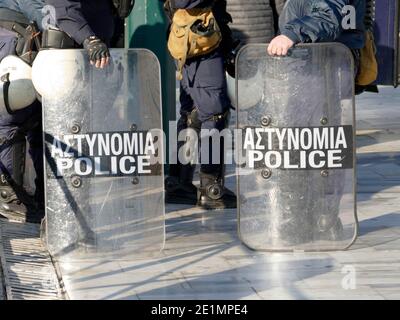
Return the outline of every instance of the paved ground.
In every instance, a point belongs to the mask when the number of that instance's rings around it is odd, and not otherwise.
[[[157,257],[132,261],[105,261],[98,263],[61,264],[68,295],[73,299],[287,299],[400,299],[400,109],[400,91],[383,87],[380,95],[363,95],[357,105],[358,131],[358,200],[360,223],[359,239],[350,251],[344,252],[313,254],[266,254],[249,251],[240,242],[237,236],[236,211],[216,212],[206,212],[181,206],[167,208],[167,240],[165,250]],[[235,180],[232,174],[227,181],[232,187]],[[0,284],[0,300],[4,297]]]
[[[309,254],[300,253],[290,254],[267,254],[252,252],[241,245],[237,235],[236,211],[204,212],[200,210],[168,206],[167,211],[167,237],[166,248],[158,257],[133,261],[105,261],[100,263],[66,264],[61,265],[68,294],[73,299],[288,299],[400,299],[400,136],[395,129],[400,129],[400,91],[384,87],[380,95],[363,95],[357,105],[358,128],[361,134],[358,139],[359,154],[358,159],[358,198],[360,225],[359,239],[349,252]],[[234,185],[234,177],[230,176],[227,183]]]
[[[98,299],[287,299],[325,299],[333,298],[356,299],[389,299],[400,298],[400,225],[398,191],[382,184],[386,190],[380,190],[376,193],[370,189],[360,192],[359,214],[361,219],[361,231],[359,239],[351,251],[326,254],[262,254],[249,251],[240,244],[236,234],[236,221],[235,212],[215,213],[206,213],[194,210],[183,210],[176,211],[169,207],[166,248],[160,257],[150,260],[111,262],[95,265],[87,264],[84,271],[75,271],[83,265],[69,265],[64,279],[71,298]],[[342,285],[348,279],[354,279],[354,290],[345,290]],[[354,275],[354,278],[346,278],[346,275]]]
[[[60,287],[58,278],[50,256],[46,248],[44,247],[40,238],[40,226],[35,224],[14,222],[0,219],[0,255],[2,270],[3,273],[0,278],[7,290],[7,299],[14,300],[56,300],[64,298]],[[2,290],[0,287],[0,300],[2,295]]]
[[[372,152],[372,153],[389,151],[394,152],[400,152],[400,146],[399,140],[400,136],[400,89],[395,89],[387,87],[382,87],[379,94],[363,94],[357,101],[357,128],[359,133],[358,146],[358,152],[361,153]]]
[[[5,279],[3,269],[5,265],[5,259],[4,254],[2,248],[2,239],[1,226],[0,229],[0,301],[2,300],[6,300],[6,292]]]

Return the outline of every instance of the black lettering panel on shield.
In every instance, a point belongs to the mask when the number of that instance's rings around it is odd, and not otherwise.
[[[94,133],[57,136],[46,134],[45,140],[47,147],[47,173],[49,178],[55,178],[60,179],[74,176],[95,178],[104,177],[145,176],[160,176],[162,172],[161,164],[158,160],[160,151],[156,143],[158,138],[152,131],[148,132],[120,132]]]
[[[245,162],[241,167],[252,169],[261,169],[266,168],[271,169],[294,170],[347,169],[352,169],[354,165],[353,148],[353,126],[349,125],[344,126],[322,127],[281,128],[248,127],[243,130],[241,148],[242,154],[245,154]]]

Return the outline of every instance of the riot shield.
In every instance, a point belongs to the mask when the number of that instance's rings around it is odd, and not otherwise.
[[[163,149],[161,95],[159,63],[155,55],[144,49],[126,50],[111,50],[112,62],[105,70],[92,67],[85,52],[80,50],[48,50],[40,53],[34,66],[34,80],[43,98],[44,135],[46,167],[46,241],[51,254],[62,261],[93,259],[125,259],[160,252],[165,242],[163,175]]]
[[[355,189],[355,156],[354,141],[355,137],[354,112],[354,63],[351,51],[341,44],[312,44],[295,47],[287,57],[274,57],[267,55],[267,45],[248,45],[240,51],[237,58],[237,129],[236,148],[239,202],[239,229],[241,240],[249,247],[256,250],[275,251],[325,251],[346,249],[356,240],[357,228]],[[260,88],[257,94],[257,101],[250,106],[247,102],[254,101],[254,87]]]

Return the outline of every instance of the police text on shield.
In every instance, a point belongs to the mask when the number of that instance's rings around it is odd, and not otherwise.
[[[242,149],[246,155],[246,167],[251,168],[262,168],[292,170],[301,169],[348,169],[353,167],[353,139],[352,141],[353,130],[353,126],[337,126],[335,127],[290,128],[246,128],[243,133]]]
[[[56,168],[56,177],[59,178],[72,175],[96,177],[103,176],[151,175],[152,171],[151,158],[155,156],[157,152],[154,142],[154,136],[149,132],[114,132],[110,133],[97,133],[66,135],[62,137],[53,136],[50,147],[51,157],[55,160]]]

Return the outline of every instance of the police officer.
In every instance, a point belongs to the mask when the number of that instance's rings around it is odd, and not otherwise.
[[[356,63],[356,69],[353,76],[357,75],[360,53],[360,49],[364,47],[365,41],[365,27],[364,20],[366,12],[366,4],[365,0],[287,0],[279,19],[279,23],[280,35],[274,38],[270,43],[267,50],[269,55],[280,56],[285,56],[294,45],[301,43],[339,42],[350,48],[353,53]],[[318,230],[318,237],[325,240],[327,239],[336,241],[342,239],[343,235],[343,224],[339,216],[340,200],[343,194],[343,186],[340,182],[345,180],[343,172],[337,172],[330,177],[332,185],[336,185],[334,193],[335,197],[326,196],[325,205],[329,210],[321,210],[314,216],[311,226],[314,230]],[[355,8],[356,16],[351,18],[356,19],[356,29],[343,29],[344,7],[351,4]],[[352,92],[344,93],[343,91],[342,96],[351,97]],[[333,117],[341,117],[340,112],[331,116]],[[351,86],[350,88],[341,88],[341,90],[352,90]],[[312,114],[312,112],[307,112],[304,114]],[[336,119],[335,121],[340,122],[340,119]],[[337,101],[339,106],[341,101]],[[317,198],[314,202],[318,203]]]
[[[1,68],[8,70],[6,74],[2,74],[1,85],[2,89],[0,120],[0,216],[17,220],[33,222],[39,222],[43,215],[44,190],[43,179],[43,155],[41,123],[41,104],[36,99],[36,95],[33,89],[28,92],[25,87],[18,91],[13,90],[15,84],[18,88],[19,82],[13,83],[13,77],[17,73],[16,78],[25,72],[29,73],[35,49],[29,42],[37,35],[31,22],[35,23],[37,27],[41,28],[43,16],[41,11],[44,5],[44,0],[1,0],[0,5],[0,36],[2,44],[0,51]],[[29,152],[32,158],[37,177],[35,182],[36,190],[34,197],[30,196],[23,187],[25,164],[25,153],[26,139],[29,143]],[[33,104],[18,105],[21,110],[10,113],[6,111],[4,107],[12,108],[17,100],[21,103],[28,101]],[[18,56],[22,59],[10,57],[10,55]]]
[[[89,57],[91,64],[98,68],[104,68],[109,64],[110,54],[108,48],[114,35],[115,27],[115,18],[112,0],[46,0],[47,4],[55,7],[55,14],[56,26],[67,35],[76,43],[77,47],[82,46],[88,51]]]
[[[365,39],[364,33],[365,29],[364,19],[366,12],[366,0],[288,0],[286,3],[279,20],[280,35],[274,38],[269,45],[268,50],[268,54],[280,56],[287,54],[289,49],[298,43],[332,42],[335,41],[343,43],[351,49],[358,50],[364,47]],[[356,13],[356,29],[344,30],[342,24],[343,17],[342,10],[347,5],[351,5],[355,7]]]
[[[181,106],[180,113],[181,117],[178,122],[178,133],[189,128],[195,130],[197,134],[202,136],[200,144],[204,144],[205,139],[213,138],[207,134],[202,135],[201,129],[211,130],[215,128],[218,133],[227,128],[230,112],[232,105],[227,93],[224,60],[224,54],[229,46],[226,41],[229,36],[228,24],[230,18],[226,11],[226,1],[198,0],[177,0],[165,2],[171,19],[176,10],[213,7],[214,15],[222,32],[222,44],[211,53],[189,59],[185,63],[182,70],[182,79],[180,83],[180,100]],[[201,157],[200,182],[199,195],[197,189],[193,184],[193,178],[195,167],[192,163],[184,164],[180,161],[175,165],[170,166],[170,175],[166,180],[166,203],[198,205],[206,209],[213,209],[236,208],[236,195],[225,187],[225,176],[224,153],[221,149],[218,163],[213,162],[212,153],[216,151],[211,144],[209,158]],[[179,160],[179,149],[183,147],[181,143],[178,147],[178,158]]]

